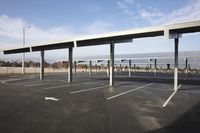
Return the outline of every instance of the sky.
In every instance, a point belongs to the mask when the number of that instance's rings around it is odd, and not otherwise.
[[[70,39],[75,37],[91,35],[123,30],[140,28],[173,23],[191,21],[200,19],[200,0],[97,0],[86,0],[82,1],[78,0],[20,0],[0,0],[0,51],[3,49],[8,49],[22,46],[22,31],[23,27],[26,27],[26,46],[43,44],[49,42],[66,39]],[[174,47],[173,40],[162,37],[155,37],[157,38],[134,39],[132,43],[116,44],[116,50],[115,54],[129,54],[140,53],[163,52],[173,51]],[[74,48],[74,57],[87,56],[105,55],[109,54],[109,45],[103,45],[99,46],[95,46],[79,48]],[[184,35],[180,40],[180,51],[200,50],[200,33],[194,33],[196,34]],[[54,51],[56,50],[46,52],[45,57],[47,61],[67,59],[68,53],[68,49]],[[21,56],[20,54],[10,55],[3,55],[1,51],[0,55],[0,59],[9,60],[20,60]],[[27,59],[39,60],[39,52],[25,54]],[[29,24],[32,27],[28,28]]]

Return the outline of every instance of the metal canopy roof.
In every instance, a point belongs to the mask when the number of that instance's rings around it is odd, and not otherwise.
[[[22,48],[10,49],[2,51],[5,53],[3,54],[12,54],[21,53],[30,52],[34,52],[44,50],[49,50],[62,49],[67,48],[74,47],[74,42],[72,41],[68,41],[70,42],[58,42],[50,44],[40,45],[38,45],[27,47]]]
[[[83,46],[99,45],[103,44],[118,43],[129,42],[130,39],[139,38],[151,37],[160,36],[164,35],[164,32],[163,27],[159,26],[157,27],[144,28],[140,29],[129,30],[118,32],[114,32],[106,34],[99,35],[95,36],[86,37],[79,39],[76,40],[77,45],[78,47]]]
[[[30,52],[30,47],[26,47],[22,48],[19,48],[7,50],[3,50],[3,53],[6,54],[10,54],[21,53]]]
[[[173,33],[173,32],[182,34],[189,33],[200,32],[200,20],[195,21],[182,23],[173,24],[164,26],[166,27],[167,30],[168,28],[169,32]]]
[[[103,34],[103,35],[87,37],[80,39],[77,40],[77,45],[78,47],[83,46],[87,46],[104,44],[117,43],[122,43],[123,41],[126,42],[126,40],[132,39],[149,37],[164,36],[168,37],[170,33],[171,34],[183,34],[187,33],[200,32],[200,20],[195,21],[182,23],[173,24],[161,26],[152,27],[137,29],[123,31],[119,32],[115,32],[107,34]]]
[[[12,49],[8,50],[4,50],[4,54],[20,53],[25,52],[30,52],[31,50],[34,51],[46,50],[59,49],[72,47],[74,46],[74,42],[76,43],[77,47],[85,46],[89,46],[105,44],[116,43],[120,43],[131,42],[129,41],[135,38],[142,38],[149,37],[164,36],[169,37],[170,34],[183,34],[187,33],[200,32],[200,20],[195,21],[182,23],[172,24],[168,25],[160,26],[145,28],[129,30],[117,32],[113,32],[111,33],[93,36],[78,38],[74,39],[70,41],[69,40],[65,40],[61,42],[50,43],[43,45],[34,46],[22,48]]]
[[[62,49],[67,48],[74,47],[74,42],[72,41],[68,41],[70,42],[64,42],[49,44],[43,45],[33,46],[31,47],[33,52],[34,51],[49,50]]]

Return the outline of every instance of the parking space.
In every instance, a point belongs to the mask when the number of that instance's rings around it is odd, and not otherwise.
[[[157,81],[153,82],[151,81],[125,80],[117,79],[113,87],[108,86],[108,79],[104,76],[104,78],[96,76],[97,78],[78,75],[74,77],[74,81],[70,83],[67,82],[65,74],[58,74],[54,75],[47,75],[44,81],[40,81],[37,76],[29,75],[21,77],[10,77],[2,79],[0,85],[0,132],[13,132],[18,133],[26,132],[33,133],[38,132],[45,133],[62,132],[79,133],[83,132],[94,133],[162,133],[175,133],[179,132],[184,133],[188,132],[195,133],[200,132],[200,98],[200,85],[184,84],[184,82],[174,96],[173,96],[165,107],[162,106],[173,92],[174,92],[172,83],[165,83]]]

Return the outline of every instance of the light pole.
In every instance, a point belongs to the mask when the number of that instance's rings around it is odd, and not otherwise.
[[[25,72],[25,53],[22,53],[22,74],[26,73]],[[23,29],[23,47],[25,47],[25,29],[27,28],[31,28],[31,26],[29,24],[28,26],[24,26]]]

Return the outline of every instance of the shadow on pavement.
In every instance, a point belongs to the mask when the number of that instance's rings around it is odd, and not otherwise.
[[[156,130],[145,132],[143,133],[200,133],[200,103],[197,104],[192,108],[180,117],[175,121],[174,122],[167,126]]]

